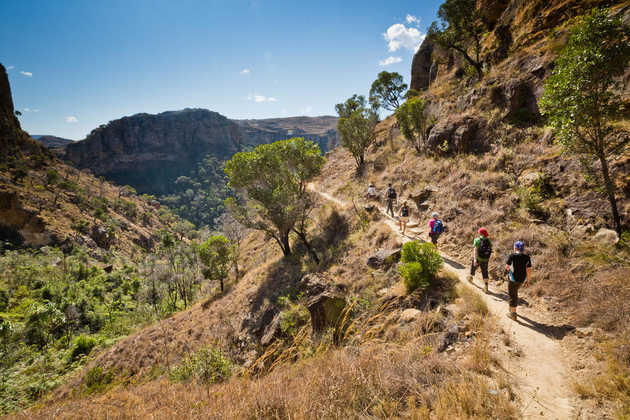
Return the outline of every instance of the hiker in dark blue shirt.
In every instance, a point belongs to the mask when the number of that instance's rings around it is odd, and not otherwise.
[[[509,278],[508,287],[508,291],[510,299],[509,304],[510,311],[508,315],[512,320],[516,320],[517,316],[516,312],[518,301],[518,291],[521,285],[528,287],[530,278],[532,264],[530,256],[524,253],[524,243],[520,240],[514,243],[514,252],[508,258],[506,262],[506,268]]]

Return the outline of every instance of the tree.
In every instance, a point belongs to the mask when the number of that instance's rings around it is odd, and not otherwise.
[[[289,236],[300,216],[303,212],[304,198],[307,193],[307,184],[315,176],[319,174],[324,163],[324,159],[318,146],[312,142],[299,138],[292,138],[287,140],[257,146],[253,151],[236,153],[227,163],[225,171],[229,178],[229,186],[242,192],[244,200],[239,201],[233,198],[228,198],[225,203],[235,218],[246,227],[262,231],[277,242],[285,256],[291,255]]]
[[[487,29],[476,6],[477,0],[446,0],[440,7],[438,13],[441,23],[433,22],[430,27],[427,34],[428,39],[445,48],[454,50],[460,53],[468,63],[474,67],[478,74],[479,78],[483,77],[481,55],[481,40],[484,33]]]
[[[424,99],[415,97],[408,100],[397,109],[395,113],[396,118],[400,126],[401,131],[404,137],[413,145],[417,152],[421,152],[423,147],[426,147],[426,143],[428,139],[429,128],[433,125],[433,119],[427,118],[426,113],[426,105]]]
[[[400,105],[400,101],[404,96],[404,92],[408,86],[404,83],[403,78],[399,73],[383,71],[378,74],[377,79],[372,83],[369,95],[369,101],[373,109],[377,110],[382,107],[383,108],[390,111],[395,111]]]
[[[220,281],[220,288],[222,293],[224,290],[224,280],[228,274],[228,270],[231,259],[231,245],[227,238],[221,235],[216,235],[211,237],[205,242],[198,247],[198,254],[201,261],[206,267],[202,272],[205,278],[209,280],[216,280]]]
[[[215,218],[215,223],[223,234],[225,235],[230,242],[232,247],[232,262],[236,279],[240,278],[238,262],[240,254],[241,243],[248,233],[248,229],[244,225],[240,223],[228,212],[226,212],[216,219]]]
[[[367,108],[364,97],[355,95],[342,104],[337,104],[335,107],[340,117],[338,121],[338,130],[341,145],[350,151],[354,158],[359,169],[363,167],[365,151],[375,141],[375,127],[378,121],[378,117],[375,111]]]
[[[578,155],[587,174],[595,174],[592,165],[593,160],[599,162],[602,182],[610,202],[612,216],[617,232],[621,234],[621,223],[615,195],[616,188],[611,175],[610,161],[623,152],[630,141],[628,132],[617,126],[615,120],[623,109],[623,103],[616,87],[618,83],[616,77],[623,74],[630,58],[630,27],[617,18],[610,17],[607,10],[594,10],[573,27],[567,44],[556,61],[556,65],[551,76],[546,80],[544,93],[540,103],[541,110],[556,133],[556,141],[568,152]]]

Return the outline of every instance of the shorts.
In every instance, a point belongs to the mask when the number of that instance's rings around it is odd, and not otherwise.
[[[431,242],[435,245],[437,245],[438,237],[439,239],[439,234],[435,232],[430,231],[429,234],[430,239],[431,237]]]
[[[521,286],[523,283],[522,282],[508,281],[508,292],[510,300],[509,301],[509,306],[513,308],[517,307],[518,301],[518,291]]]
[[[401,217],[400,217],[399,221],[404,223],[408,223],[409,219],[409,217],[403,216]]]

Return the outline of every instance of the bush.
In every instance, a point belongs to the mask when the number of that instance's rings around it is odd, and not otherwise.
[[[186,358],[182,364],[171,369],[170,376],[172,380],[181,381],[186,381],[195,378],[198,382],[203,383],[208,385],[214,383],[223,381],[231,376],[232,365],[229,359],[227,359],[219,349],[213,348],[202,348],[192,355]]]
[[[104,372],[100,366],[97,366],[90,369],[86,374],[84,381],[86,388],[87,393],[91,393],[100,392],[104,391],[107,385],[111,383],[113,379],[113,375],[111,371]]]
[[[401,260],[398,270],[403,279],[403,282],[408,292],[410,292],[418,288],[424,288],[429,286],[433,281],[437,273],[442,266],[443,262],[442,258],[437,251],[434,245],[430,243],[420,243],[416,241],[412,241],[405,244],[402,249]]]
[[[78,359],[80,356],[85,355],[87,356],[96,345],[97,341],[92,337],[81,335],[75,340],[74,345],[70,353],[68,358],[68,362],[71,363]]]

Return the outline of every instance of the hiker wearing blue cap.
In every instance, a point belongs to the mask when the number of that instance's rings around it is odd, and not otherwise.
[[[518,301],[518,291],[522,284],[526,287],[529,285],[531,270],[532,265],[530,256],[524,253],[524,244],[521,240],[514,242],[514,252],[508,258],[506,264],[506,268],[509,278],[508,287],[508,291],[510,299],[509,304],[510,311],[508,315],[512,320],[516,320],[517,316],[516,312]]]

